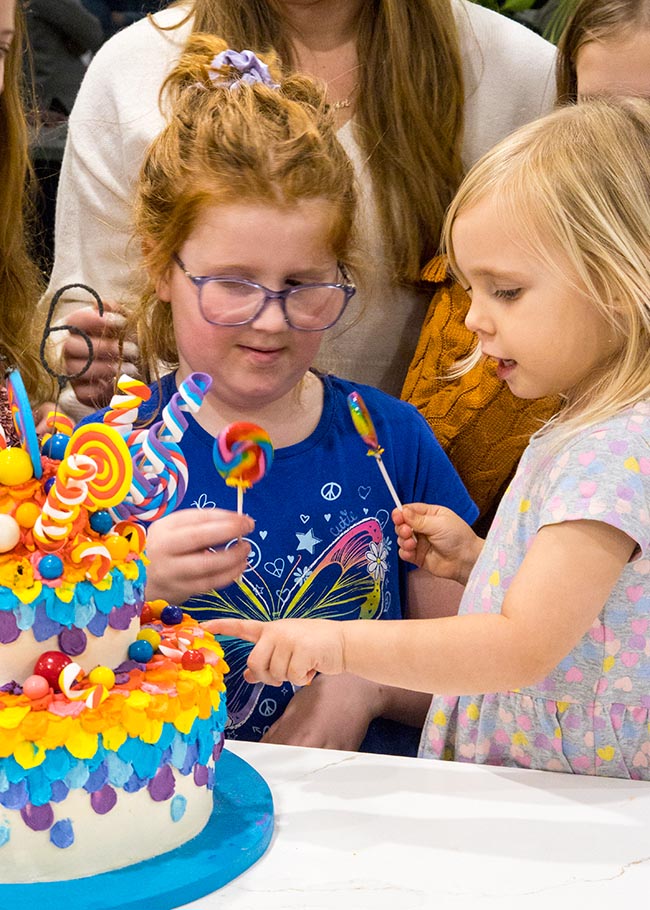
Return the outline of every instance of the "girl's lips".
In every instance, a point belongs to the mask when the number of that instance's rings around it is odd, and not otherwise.
[[[239,345],[241,350],[255,361],[261,363],[268,363],[276,360],[281,356],[283,348],[274,348],[266,349],[243,345]]]
[[[517,362],[513,360],[495,358],[496,362],[496,371],[497,375],[500,380],[507,380],[517,366]]]

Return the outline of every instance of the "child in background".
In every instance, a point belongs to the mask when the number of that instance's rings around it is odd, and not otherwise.
[[[472,295],[467,325],[478,336],[477,354],[494,359],[498,373],[519,398],[562,395],[564,407],[530,442],[484,543],[456,516],[437,505],[414,504],[393,511],[404,559],[466,585],[459,616],[428,621],[373,624],[282,621],[271,625],[220,620],[207,627],[256,642],[245,678],[278,684],[284,678],[303,685],[315,674],[351,672],[385,684],[435,691],[421,743],[421,756],[617,777],[650,779],[650,357],[650,104],[638,98],[619,102],[593,101],[564,108],[516,132],[484,157],[465,179],[448,213],[445,238],[453,270]]]
[[[558,99],[560,103],[576,102],[578,98],[599,95],[615,96],[634,95],[650,98],[650,0],[582,0],[577,6],[566,26],[558,45],[557,71]]]
[[[338,141],[320,89],[304,76],[283,77],[272,59],[268,67],[250,51],[230,51],[215,37],[195,35],[166,85],[171,119],[146,156],[137,194],[136,229],[143,246],[149,282],[136,315],[140,348],[149,364],[165,363],[176,369],[153,386],[152,400],[140,408],[139,420],[144,423],[168,402],[180,382],[195,370],[212,376],[212,387],[181,443],[190,470],[184,508],[152,524],[149,530],[147,596],[182,604],[198,619],[226,616],[271,620],[284,616],[324,616],[334,619],[399,618],[422,602],[415,592],[424,574],[404,571],[390,519],[393,503],[375,462],[353,426],[346,398],[355,385],[310,370],[324,334],[337,322],[355,292],[351,280],[355,202],[353,168]],[[404,706],[405,693],[351,679],[322,681],[294,695],[294,686],[250,686],[242,678],[251,645],[226,641],[229,736],[357,749],[372,718],[386,712],[394,694],[399,719],[423,722],[429,700],[413,693],[413,718]],[[477,511],[428,427],[415,409],[369,387],[357,386],[374,418],[386,465],[403,499],[433,498],[472,522]],[[256,521],[235,514],[236,492],[216,473],[212,454],[214,439],[228,424],[241,419],[261,425],[269,434],[276,451],[271,471],[245,495],[244,508]],[[426,607],[456,611],[459,594],[447,585],[448,605],[424,590]],[[394,742],[383,741],[378,748],[400,750]]]

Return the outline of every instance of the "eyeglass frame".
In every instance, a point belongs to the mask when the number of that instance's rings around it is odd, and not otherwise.
[[[306,332],[322,332],[332,327],[339,321],[357,290],[342,262],[336,264],[346,283],[319,283],[302,285],[286,288],[281,291],[274,291],[258,283],[243,278],[224,276],[197,276],[190,273],[178,254],[174,253],[172,257],[175,262],[183,273],[199,291],[197,297],[200,312],[204,320],[209,324],[227,328],[250,324],[259,318],[271,300],[279,300],[285,322],[292,330]],[[214,322],[206,317],[202,305],[202,289],[205,284],[216,281],[235,281],[253,288],[258,289],[264,293],[264,298],[258,310],[249,318],[240,322],[228,323]],[[286,300],[293,292],[318,288],[328,288],[342,290],[346,296],[341,310],[336,319],[325,326],[315,329],[304,328],[294,325],[289,318],[286,307]]]

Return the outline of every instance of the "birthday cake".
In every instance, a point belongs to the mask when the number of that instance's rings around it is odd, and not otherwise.
[[[44,882],[83,877],[125,866],[174,849],[199,833],[212,815],[214,777],[226,720],[223,653],[216,639],[177,607],[160,602],[144,603],[145,533],[136,518],[166,512],[180,502],[186,481],[178,441],[187,423],[182,410],[196,410],[208,385],[201,373],[189,379],[158,423],[143,433],[132,431],[128,395],[119,396],[105,425],[89,425],[72,432],[71,423],[59,415],[49,417],[50,432],[39,445],[19,375],[12,373],[6,382],[20,445],[0,449],[0,883]]]

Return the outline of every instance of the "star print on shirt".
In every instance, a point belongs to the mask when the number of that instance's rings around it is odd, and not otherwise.
[[[298,543],[297,550],[307,550],[310,554],[314,553],[315,546],[322,541],[313,535],[313,529],[311,529],[306,533],[301,533],[295,532],[298,539]]]

